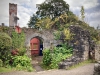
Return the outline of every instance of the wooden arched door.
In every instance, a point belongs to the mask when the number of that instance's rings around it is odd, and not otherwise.
[[[37,38],[32,38],[34,39],[31,39],[30,43],[31,53],[32,57],[34,55],[39,55],[40,43],[39,39]]]

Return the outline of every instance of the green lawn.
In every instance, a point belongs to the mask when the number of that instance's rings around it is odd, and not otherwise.
[[[94,61],[90,60],[86,60],[78,64],[72,66],[68,68],[69,70],[72,69],[85,65],[90,63],[94,63]]]
[[[11,68],[10,68],[0,67],[0,73],[5,72],[10,72],[15,70]]]

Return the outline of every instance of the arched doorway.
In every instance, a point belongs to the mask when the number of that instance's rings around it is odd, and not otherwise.
[[[41,38],[37,36],[38,37],[35,37],[30,40],[30,44],[31,54],[33,56],[37,56],[35,55],[39,56],[37,55],[41,56],[44,54],[42,54],[43,48],[43,42],[42,38]]]

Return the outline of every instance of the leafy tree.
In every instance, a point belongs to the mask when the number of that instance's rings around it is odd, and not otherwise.
[[[48,17],[44,17],[46,18],[39,19],[36,23],[36,27],[43,29],[47,29],[51,28],[52,22],[50,18]]]
[[[81,14],[81,18],[83,22],[85,17],[84,13],[85,15],[84,6],[81,6],[81,12],[80,10]]]
[[[69,10],[69,6],[65,1],[61,0],[48,0],[44,1],[41,5],[40,3],[38,7],[37,6],[38,9],[35,16],[33,13],[33,15],[30,19],[29,24],[28,22],[28,27],[37,28],[35,29],[43,28],[41,29],[48,28],[46,29],[51,28],[56,28],[56,29],[60,28],[61,25],[63,28],[63,24],[76,22],[78,20],[75,14]],[[52,23],[49,23],[50,22]]]
[[[63,13],[65,12],[68,13],[69,9],[69,5],[67,4],[66,3],[64,0],[47,0],[45,1],[41,4],[38,6],[38,11],[35,13],[38,15],[42,18],[48,16],[52,19],[54,19],[54,18],[59,16]]]
[[[34,15],[30,17],[30,21],[28,23],[28,27],[33,28],[37,28],[35,29],[39,28],[35,25],[38,20],[38,16],[34,14],[32,14]]]
[[[63,30],[66,27],[66,24],[74,24],[78,22],[78,17],[75,16],[73,13],[69,13],[68,15],[65,13],[62,14],[59,17],[57,17],[53,20],[50,17],[46,17],[41,19],[38,19],[38,21],[36,22],[36,24],[35,23],[36,27],[41,28],[41,29],[50,29],[50,28],[53,28],[53,29]],[[68,16],[69,15],[69,16]],[[68,25],[67,26],[68,26]]]

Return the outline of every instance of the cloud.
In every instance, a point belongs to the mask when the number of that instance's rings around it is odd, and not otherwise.
[[[5,25],[9,26],[9,3],[12,3],[17,4],[17,12],[18,10],[17,14],[18,18],[19,16],[19,21],[18,22],[21,27],[27,27],[27,24],[30,18],[31,15],[32,17],[32,14],[36,12],[37,8],[36,10],[36,4],[39,4],[43,2],[45,0],[1,0],[0,3],[0,9],[3,9],[1,10],[0,11],[1,12],[0,15],[1,19],[0,17],[0,23],[5,23]]]
[[[4,0],[1,0],[0,3],[0,23],[5,23],[5,21],[7,25],[8,23],[9,17],[8,19],[9,15],[8,17],[8,12],[9,6],[8,5],[9,1],[7,0],[5,3]]]
[[[97,28],[98,24],[100,28],[100,21],[99,23],[100,20],[95,20],[97,21],[92,21],[90,22],[90,26],[95,27],[93,28]]]
[[[36,4],[40,4],[46,0],[0,0],[0,10],[1,8],[0,13],[0,23],[5,23],[8,27],[9,25],[9,3],[13,3],[18,5],[18,14],[17,14],[19,18],[20,18],[18,22],[21,27],[27,27],[27,24],[30,18],[30,16],[34,15],[32,14],[36,12],[37,8],[36,9]],[[83,7],[84,5],[85,11],[86,18],[85,18],[90,25],[91,26],[97,27],[95,26],[98,24],[100,24],[100,17],[99,19],[100,15],[99,13],[100,11],[100,0],[82,0],[84,1],[76,0],[63,0],[66,1],[70,6],[70,10],[73,12],[78,16],[80,15],[80,10],[82,5]]]
[[[81,0],[83,1],[77,0],[64,0],[70,5],[71,9],[75,9],[73,8],[84,6],[86,10],[87,9],[92,8],[98,5],[98,0]]]
[[[70,10],[73,11],[78,17],[80,14],[81,6],[84,6],[85,12],[85,21],[91,26],[95,27],[96,28],[99,23],[100,26],[100,12],[99,14],[100,10],[100,0],[81,0],[83,1],[77,0],[65,0],[70,6]]]
[[[95,12],[95,13],[88,14],[89,20],[88,21],[91,27],[92,26],[96,28],[99,24],[100,26],[100,12],[99,14],[100,10],[99,12]]]

